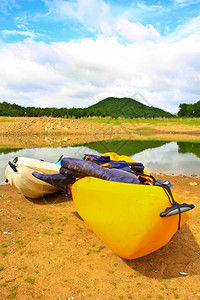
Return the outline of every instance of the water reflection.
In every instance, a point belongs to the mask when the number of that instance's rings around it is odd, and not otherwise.
[[[192,153],[198,157],[199,159],[200,157],[200,143],[188,142],[177,142],[178,148],[178,152],[181,153]]]
[[[200,176],[200,160],[196,154],[186,152],[183,152],[183,147],[181,153],[179,143],[171,142],[154,149],[147,149],[133,156],[132,156],[135,160],[144,162],[145,167],[149,172],[156,173],[163,173],[171,175],[181,175],[179,174],[190,176],[193,174]]]
[[[22,149],[23,148],[0,148],[0,154],[6,154],[12,152],[16,152]]]
[[[169,142],[164,141],[152,140],[142,140],[144,141],[138,140],[122,140],[114,139],[116,140],[103,141],[99,142],[95,142],[84,144],[82,145],[86,145],[91,149],[95,150],[100,153],[111,152],[115,152],[121,155],[123,154],[126,155],[130,156],[134,154],[138,153],[146,149],[159,147]]]
[[[99,154],[111,151],[115,152],[119,154],[124,154],[130,156],[137,161],[143,162],[147,171],[154,173],[161,173],[179,175],[179,174],[191,176],[193,174],[200,176],[200,143],[155,141],[123,140],[113,140],[107,141],[95,142],[74,146],[51,148],[14,149],[1,149],[0,154],[0,184],[3,184],[5,179],[4,172],[8,161],[16,156],[22,156],[46,160],[44,161],[54,162],[62,155],[70,157],[82,158],[84,153]]]

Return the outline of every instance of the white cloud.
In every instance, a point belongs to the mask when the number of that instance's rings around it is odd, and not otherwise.
[[[160,38],[160,35],[156,29],[149,23],[146,27],[140,23],[131,22],[124,17],[119,17],[113,16],[109,5],[102,0],[78,0],[74,1],[56,0],[45,0],[46,5],[48,6],[49,12],[52,16],[64,21],[68,18],[80,23],[84,28],[92,32],[97,32],[97,33],[107,37],[118,36],[124,37],[126,39],[131,42],[136,40],[151,39],[156,39]]]
[[[13,37],[17,36],[21,36],[21,37],[34,39],[44,37],[44,34],[38,33],[40,32],[35,32],[32,30],[28,30],[25,25],[17,25],[17,28],[23,30],[0,30],[0,34],[2,37],[3,38],[7,38],[9,36],[13,36]]]
[[[109,17],[109,6],[102,0],[73,0],[69,1],[61,0],[44,0],[49,10],[49,14],[51,14],[56,17],[60,18],[63,20],[67,19],[65,18],[75,19],[86,26],[98,28],[101,23],[105,18],[105,17]]]
[[[200,16],[199,16],[190,20],[182,25],[178,26],[177,28],[172,34],[168,35],[167,39],[171,42],[181,40],[190,36],[191,36],[199,38],[200,34]]]
[[[147,11],[151,11],[153,13],[162,13],[167,11],[169,9],[166,7],[166,3],[162,3],[162,5],[153,5],[149,3],[147,4],[144,3],[144,1],[137,1],[137,5],[141,10],[142,8],[142,11],[146,10]]]
[[[200,1],[198,0],[174,0],[174,2],[175,6],[184,7],[189,6],[191,5],[200,3]]]
[[[100,32],[96,39],[84,39],[77,41],[47,44],[43,42],[36,42],[29,38],[20,43],[2,44],[0,50],[0,89],[1,99],[11,102],[15,102],[25,105],[45,106],[86,107],[106,97],[112,96],[121,97],[131,97],[138,90],[153,106],[157,106],[177,113],[179,103],[195,101],[199,100],[200,90],[200,16],[194,19],[178,29],[175,33],[165,38],[161,37],[158,31],[150,24],[145,26],[139,23],[131,22],[124,18],[112,17],[108,6],[101,0],[90,0],[66,1],[58,0],[46,1],[50,10],[63,18],[72,16],[81,22]],[[25,29],[21,31],[5,31],[4,34],[22,34],[32,37]],[[130,43],[122,44],[118,41],[119,36],[125,39]],[[97,13],[94,15],[94,8]]]
[[[0,3],[0,12],[2,12],[4,14],[9,14],[9,10],[13,8],[14,6],[14,8],[18,8],[20,6],[18,5],[17,5],[15,0],[1,0]]]
[[[32,32],[31,32],[24,30],[1,30],[0,33],[1,33],[3,37],[5,37],[9,35],[19,35],[27,37],[31,37],[33,39],[35,38],[35,34]]]
[[[158,31],[150,24],[149,24],[146,26],[143,25],[139,23],[135,23],[131,22],[126,19],[122,18],[118,18],[115,22],[116,26],[116,30],[120,35],[125,37],[129,42],[139,41],[141,40],[154,39],[152,40],[160,39],[160,35]]]

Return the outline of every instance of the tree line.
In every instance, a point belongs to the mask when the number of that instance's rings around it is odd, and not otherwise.
[[[186,104],[184,103],[179,105],[179,109],[178,116],[181,117],[200,117],[200,100],[195,103],[193,104]]]
[[[19,117],[23,116],[34,117],[40,117],[45,116],[50,117],[73,118],[91,117],[95,116],[104,117],[106,116],[106,113],[102,110],[99,109],[95,110],[91,110],[87,108],[54,108],[56,107],[50,108],[29,107],[25,107],[15,104],[11,104],[5,101],[3,101],[0,105],[0,116],[4,116]]]

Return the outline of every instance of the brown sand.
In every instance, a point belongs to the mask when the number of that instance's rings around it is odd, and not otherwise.
[[[186,202],[195,204],[196,208],[191,213],[191,219],[177,232],[169,243],[161,249],[145,257],[134,260],[126,260],[119,257],[103,244],[99,238],[93,233],[76,212],[72,201],[59,194],[54,195],[38,200],[30,201],[9,185],[1,186],[0,199],[1,236],[0,285],[0,299],[95,299],[179,299],[200,299],[200,234],[199,230],[200,220],[199,214],[200,202],[199,192],[200,178],[192,177],[175,177],[164,176],[174,184],[173,191],[179,195]]]

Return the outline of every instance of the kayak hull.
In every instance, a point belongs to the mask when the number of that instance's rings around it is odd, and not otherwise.
[[[15,163],[15,158],[10,161],[7,166],[5,171],[5,175],[8,182],[12,185],[18,190],[26,197],[36,199],[34,198],[39,198],[46,195],[54,193],[60,190],[60,189],[53,186],[47,183],[36,178],[31,174],[35,171],[46,173],[58,173],[61,166],[51,163],[42,161],[35,159],[24,157],[19,157]]]
[[[168,198],[163,188],[157,186],[141,185],[125,183],[112,182],[91,177],[85,177],[77,181],[72,186],[72,196],[76,210],[84,220],[95,233],[113,252],[122,257],[128,259],[134,259],[146,255],[155,251],[165,245],[172,237],[178,229],[179,214],[163,218],[159,216],[166,208],[171,206]],[[181,214],[181,227],[189,218],[188,211]],[[183,203],[180,198],[174,195],[174,199],[179,203]]]

